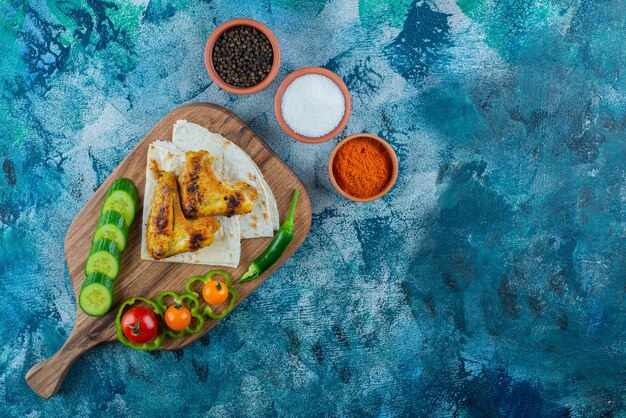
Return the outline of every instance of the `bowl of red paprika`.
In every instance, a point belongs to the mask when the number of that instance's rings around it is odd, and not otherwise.
[[[390,191],[396,181],[399,169],[397,157],[392,147],[380,137],[365,133],[348,136],[336,146],[329,159],[328,170],[332,184],[340,194],[349,199],[358,202],[367,202],[375,200],[383,196]]]

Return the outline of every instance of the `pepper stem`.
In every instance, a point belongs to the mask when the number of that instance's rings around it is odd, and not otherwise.
[[[254,280],[255,279],[259,276],[260,272],[259,267],[255,264],[251,264],[247,271],[243,274],[237,282],[238,284],[243,283]]]

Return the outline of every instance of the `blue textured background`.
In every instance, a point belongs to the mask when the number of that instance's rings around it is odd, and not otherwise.
[[[554,416],[626,416],[626,40],[626,5],[625,1],[553,0],[438,0],[226,1],[31,1],[0,1],[0,151],[0,293],[3,303],[0,320],[0,412],[16,416],[153,415],[185,414],[215,416],[315,415]],[[60,393],[48,402],[40,399],[24,384],[25,371],[59,349],[73,327],[75,304],[64,262],[62,241],[70,222],[95,189],[153,125],[172,108],[196,100],[227,105],[247,121],[298,174],[311,192],[314,209],[313,224],[307,243],[273,277],[201,341],[179,352],[138,353],[116,344],[99,347],[80,359],[69,373]],[[327,157],[338,139],[315,147],[294,142],[280,131],[272,111],[273,96],[282,77],[304,65],[324,65],[341,75],[351,90],[355,108],[344,135],[368,130],[387,139],[398,152],[402,171],[394,190],[383,199],[369,204],[350,203],[334,192],[326,173]],[[203,43],[218,23],[241,15],[260,19],[273,29],[281,44],[283,56],[278,79],[264,92],[246,98],[227,94],[212,84],[203,66]]]

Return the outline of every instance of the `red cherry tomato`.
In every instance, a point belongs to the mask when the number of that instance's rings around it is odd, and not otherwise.
[[[134,343],[140,344],[150,342],[156,337],[159,328],[158,321],[154,313],[148,309],[140,307],[136,307],[125,312],[121,320],[122,330],[125,336]]]

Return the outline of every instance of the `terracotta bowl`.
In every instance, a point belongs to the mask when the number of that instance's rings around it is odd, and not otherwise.
[[[291,137],[299,141],[306,143],[321,143],[330,140],[339,134],[346,126],[350,116],[351,110],[351,98],[348,90],[342,79],[330,70],[320,67],[303,67],[293,72],[286,77],[280,85],[275,96],[275,113],[279,124],[284,131]],[[332,131],[325,135],[318,137],[309,137],[301,135],[295,132],[288,126],[283,117],[281,107],[283,95],[290,84],[297,78],[309,74],[316,74],[328,77],[339,87],[344,97],[345,105],[345,109],[343,117],[337,126]]]
[[[339,142],[338,144],[330,155],[328,166],[328,171],[330,179],[333,185],[340,194],[349,199],[358,202],[367,202],[375,200],[383,196],[391,190],[397,179],[399,170],[398,158],[394,150],[386,141],[379,137],[371,134],[363,133],[352,135]],[[367,198],[362,198],[353,196],[345,192],[338,184],[333,171],[333,163],[338,150],[346,143],[357,138],[367,138],[372,139],[383,145],[391,160],[392,164],[392,173],[388,183],[382,191],[377,194]]]
[[[219,87],[228,92],[241,95],[247,95],[259,92],[268,86],[273,80],[278,72],[280,64],[280,48],[277,40],[275,36],[269,28],[256,20],[244,18],[237,18],[225,22],[220,25],[212,32],[207,41],[204,55],[205,65],[210,76]],[[238,26],[248,26],[258,30],[266,36],[270,43],[273,51],[273,59],[272,66],[268,75],[259,83],[250,87],[245,88],[233,86],[227,83],[220,77],[215,69],[213,61],[213,50],[217,40],[226,30]]]

